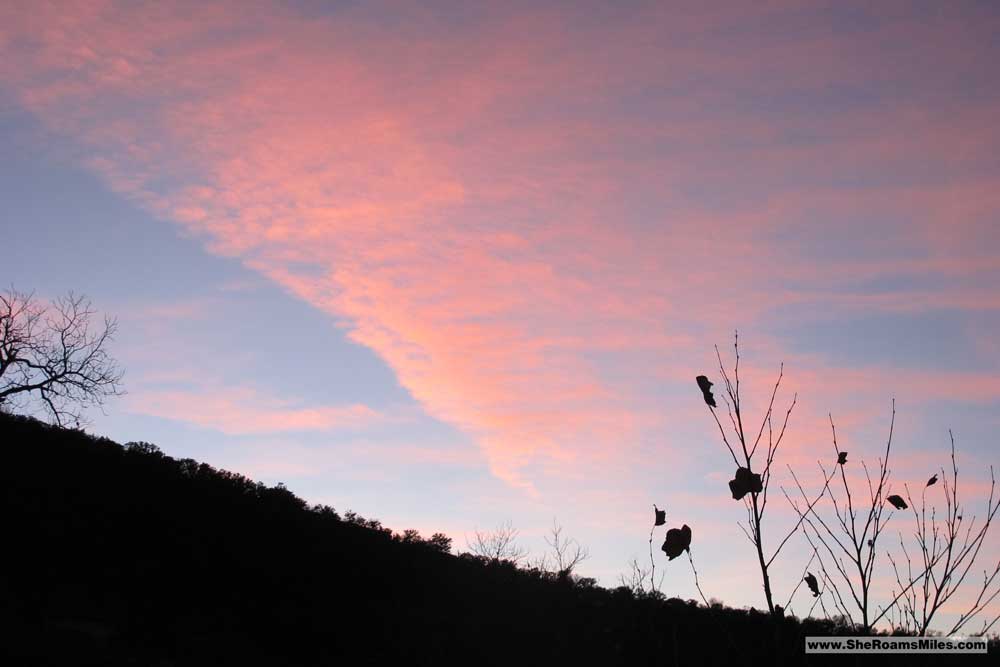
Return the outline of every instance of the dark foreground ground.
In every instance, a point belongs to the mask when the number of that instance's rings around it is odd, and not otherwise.
[[[614,590],[443,552],[441,541],[394,535],[373,521],[338,515],[330,508],[311,507],[283,488],[271,488],[191,460],[175,460],[144,444],[121,445],[76,431],[56,429],[33,420],[0,415],[0,665],[126,665],[149,666],[242,665],[505,665],[659,665],[944,664],[939,656],[805,656],[802,637],[839,633],[830,623],[773,620],[760,613],[726,609],[706,609],[681,600],[638,599],[624,589]],[[953,658],[955,664],[985,664],[996,656],[994,645],[990,655]]]

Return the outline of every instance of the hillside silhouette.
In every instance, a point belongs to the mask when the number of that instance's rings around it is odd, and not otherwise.
[[[638,597],[625,588],[607,590],[586,579],[567,578],[467,555],[451,555],[443,535],[425,540],[411,531],[396,535],[375,521],[308,504],[283,487],[270,487],[189,459],[175,460],[148,443],[121,444],[25,418],[0,413],[0,505],[4,537],[0,560],[0,621],[7,637],[0,648],[0,663],[8,665],[321,665],[332,664],[487,665],[854,664],[867,656],[803,656],[803,636],[842,634],[844,629],[828,621],[776,619],[755,611],[700,607],[692,601]],[[895,656],[911,665],[917,656]],[[963,664],[981,661],[965,655]]]

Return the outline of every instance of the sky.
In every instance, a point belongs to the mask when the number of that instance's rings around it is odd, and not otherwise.
[[[0,5],[0,184],[3,255],[0,282],[48,298],[76,289],[121,323],[112,351],[124,367],[126,394],[91,415],[90,431],[118,439],[152,441],[172,456],[197,458],[402,529],[448,533],[462,549],[472,534],[509,520],[536,553],[554,519],[592,552],[580,573],[614,586],[632,558],[647,559],[653,502],[666,509],[668,526],[690,525],[703,590],[731,604],[764,606],[751,548],[738,527],[744,510],[727,492],[733,466],[693,378],[704,373],[718,381],[717,344],[728,364],[738,329],[746,412],[759,421],[780,365],[785,367],[779,407],[798,397],[777,462],[766,543],[795,517],[776,489],[791,483],[787,465],[817,490],[818,461],[831,459],[830,413],[842,448],[873,463],[883,451],[894,398],[893,488],[919,485],[948,461],[948,429],[954,430],[968,512],[984,507],[1000,424],[1000,13],[991,2],[631,2],[138,2],[37,0]],[[788,597],[808,559],[808,545],[795,537],[775,564],[777,598]],[[696,598],[689,565],[659,556],[665,593]],[[887,534],[908,536],[913,518],[898,514]],[[992,539],[982,564],[993,568],[1000,542]]]

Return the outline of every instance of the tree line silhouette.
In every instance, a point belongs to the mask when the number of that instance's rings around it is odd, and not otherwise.
[[[190,459],[173,459],[148,443],[119,444],[24,417],[0,414],[3,448],[0,487],[5,540],[0,563],[0,619],[9,639],[0,645],[5,665],[323,665],[347,658],[353,664],[556,664],[729,664],[734,646],[746,660],[764,664],[799,664],[804,636],[845,633],[849,627],[832,620],[776,619],[764,613],[638,593],[624,586],[606,590],[587,578],[563,577],[535,567],[520,568],[507,560],[449,553],[451,544],[444,534],[423,538],[414,531],[395,533],[374,520],[307,503],[280,485],[271,487]]]

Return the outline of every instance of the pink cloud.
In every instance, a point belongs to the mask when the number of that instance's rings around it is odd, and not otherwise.
[[[267,395],[248,387],[219,387],[197,391],[169,391],[145,390],[135,397],[129,399],[129,409],[133,412],[194,424],[200,427],[214,429],[230,435],[248,435],[300,431],[325,431],[347,428],[357,428],[370,423],[379,416],[376,412],[364,405],[306,407],[293,400]]]
[[[256,15],[221,5],[178,9],[100,2],[1,12],[4,87],[51,131],[75,139],[81,159],[118,191],[198,237],[214,252],[234,257],[337,319],[354,340],[378,352],[429,414],[462,428],[479,442],[497,476],[532,489],[531,467],[562,471],[619,457],[655,425],[682,418],[630,386],[632,380],[687,377],[711,339],[725,341],[732,326],[752,327],[779,307],[805,304],[823,313],[928,309],[1000,310],[995,291],[947,281],[929,294],[907,289],[862,294],[857,279],[921,274],[960,279],[996,269],[994,244],[971,266],[963,260],[1000,208],[995,178],[976,169],[997,146],[992,128],[996,99],[943,107],[961,114],[959,123],[891,104],[847,112],[794,113],[781,125],[758,113],[726,110],[727,90],[764,94],[857,84],[858,76],[913,81],[908,58],[876,59],[884,39],[907,46],[902,52],[947,71],[969,66],[961,51],[929,63],[917,37],[959,42],[965,28],[945,18],[929,26],[891,18],[850,47],[831,35],[790,34],[747,59],[739,48],[710,53],[680,36],[738,29],[745,11],[642,12],[604,28],[567,22],[555,11],[498,16],[474,30],[454,36],[414,9],[414,34],[393,34],[356,12],[309,20],[277,6]],[[165,416],[179,415],[227,432],[328,428],[366,416],[350,408],[304,408],[247,392],[215,399],[165,393],[144,396],[141,409]],[[837,221],[876,216],[889,256],[830,260],[798,253],[795,231],[821,247],[824,230],[809,221],[818,212]],[[869,391],[896,368],[830,369],[815,359],[801,359],[796,382],[817,403],[834,392]],[[926,399],[971,386],[992,401],[1000,389],[985,373],[907,373],[906,388]],[[948,160],[954,179],[920,186],[878,180],[897,169],[904,181],[917,160]],[[828,183],[861,168],[873,186],[841,189]],[[634,377],[622,378],[607,368],[617,356],[633,356]],[[650,121],[620,99],[649,93]],[[711,202],[749,185],[759,188],[737,205]],[[687,193],[694,188],[711,191],[704,203]],[[812,409],[808,423],[821,422],[822,410]],[[879,61],[874,72],[857,64]]]

